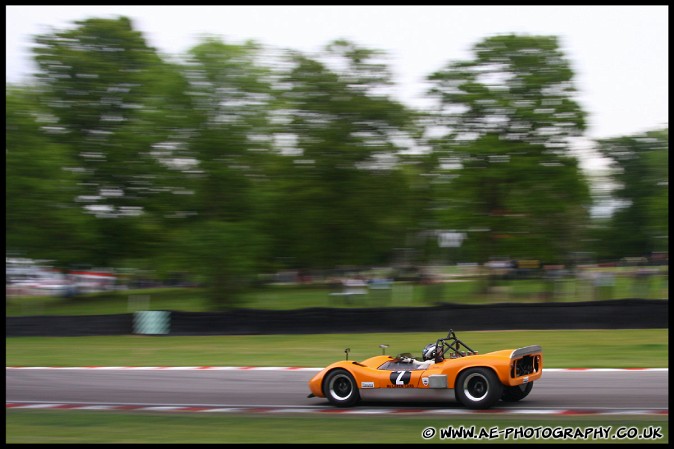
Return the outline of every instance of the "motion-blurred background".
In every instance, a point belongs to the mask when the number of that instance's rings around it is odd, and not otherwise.
[[[407,104],[393,94],[396,82],[387,52],[338,36],[314,53],[251,41],[235,44],[220,36],[204,36],[185,53],[164,54],[152,46],[132,17],[88,17],[32,37],[31,46],[35,71],[30,78],[6,84],[6,274],[7,314],[16,315],[49,312],[108,313],[149,308],[212,311],[241,307],[280,309],[320,306],[400,306],[457,303],[567,301],[619,298],[668,299],[668,124],[653,123],[650,130],[602,138],[587,136],[593,118],[579,99],[574,61],[561,36],[512,32],[486,35],[472,43],[464,58],[448,59],[441,68],[425,73],[424,107]],[[603,162],[589,171],[583,161],[598,157]],[[615,108],[623,108],[620,95],[615,97]]]

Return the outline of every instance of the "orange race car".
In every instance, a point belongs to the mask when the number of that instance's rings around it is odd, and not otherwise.
[[[422,354],[422,361],[417,360],[407,353],[394,357],[386,355],[375,356],[359,362],[348,360],[348,348],[346,359],[332,364],[322,370],[309,381],[310,397],[323,397],[338,407],[352,406],[361,400],[414,398],[421,399],[454,399],[470,409],[487,409],[501,400],[511,402],[518,401],[526,397],[532,389],[534,381],[541,378],[543,367],[542,347],[536,345],[479,354],[457,338],[451,329],[446,338],[441,338],[425,347]]]

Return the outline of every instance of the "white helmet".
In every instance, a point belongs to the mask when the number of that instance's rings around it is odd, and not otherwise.
[[[430,343],[423,349],[422,353],[422,357],[424,361],[433,360],[435,360],[436,354],[436,347],[437,349],[436,343]]]

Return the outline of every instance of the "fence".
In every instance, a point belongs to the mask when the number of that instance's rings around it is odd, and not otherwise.
[[[623,299],[617,300],[565,303],[555,303],[472,305],[449,304],[433,307],[387,308],[313,308],[283,311],[240,309],[222,313],[163,311],[158,314],[145,314],[141,320],[137,314],[81,316],[38,316],[6,317],[6,336],[73,336],[142,334],[153,335],[223,335],[353,333],[384,332],[441,332],[451,328],[458,331],[478,330],[579,329],[668,328],[668,300]]]

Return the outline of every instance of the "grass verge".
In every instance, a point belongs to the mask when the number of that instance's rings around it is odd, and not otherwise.
[[[276,443],[410,443],[487,443],[491,442],[524,443],[578,442],[583,443],[668,443],[668,422],[666,416],[552,417],[520,416],[516,417],[472,416],[468,418],[454,416],[448,417],[426,417],[404,415],[367,417],[302,415],[301,419],[296,415],[263,416],[259,415],[229,415],[136,413],[132,414],[105,412],[7,410],[6,415],[6,443],[13,444],[144,443]],[[440,439],[440,429],[449,427],[456,429],[462,426],[467,429],[474,427],[476,432],[490,432],[497,427],[501,438],[459,439]],[[514,438],[514,430],[532,432],[566,428],[571,435],[579,431],[589,437],[573,439]],[[603,439],[594,431],[599,428],[606,430],[609,437],[635,431],[635,438],[619,439]],[[421,435],[423,430],[430,427],[436,428],[435,436],[427,441]],[[637,439],[636,436],[653,435],[657,429],[662,438]],[[508,439],[504,439],[505,432],[514,427]]]
[[[539,280],[502,281],[488,293],[481,292],[479,281],[471,280],[425,285],[402,282],[395,282],[390,290],[369,290],[367,294],[355,296],[348,301],[343,297],[330,295],[331,290],[322,286],[274,285],[250,290],[241,297],[240,307],[268,310],[287,310],[316,307],[352,308],[357,307],[424,307],[444,303],[469,304],[489,304],[509,302],[522,303],[532,303],[544,301],[542,293],[554,291],[554,302],[569,302],[627,298],[667,299],[668,295],[667,276],[657,276],[646,287],[635,288],[632,278],[618,276],[613,287],[606,291],[599,291],[579,280],[569,279],[555,283],[553,289]],[[6,302],[6,316],[45,315],[81,315],[122,314],[142,310],[168,310],[201,312],[215,310],[204,290],[199,288],[158,288],[141,290],[124,290],[87,294],[72,298],[41,296],[8,296]]]
[[[360,360],[381,353],[380,344],[388,344],[387,354],[408,352],[418,356],[425,345],[445,336],[434,333],[371,333],[357,334],[211,336],[135,336],[49,337],[6,337],[6,366],[239,366],[243,365],[320,367],[344,358],[344,348],[351,348],[349,359]],[[458,338],[481,353],[536,344],[543,346],[545,367],[552,368],[584,367],[589,368],[613,368],[668,367],[668,329],[663,329],[627,330],[508,331],[457,331]]]

